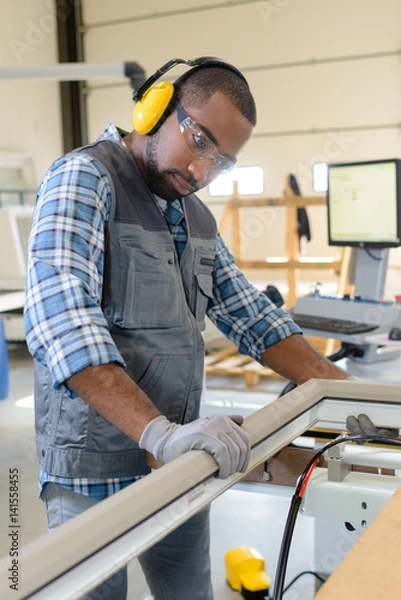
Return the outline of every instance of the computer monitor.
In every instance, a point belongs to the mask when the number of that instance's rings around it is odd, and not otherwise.
[[[363,248],[387,248],[401,246],[401,159],[388,159],[359,162],[332,164],[328,165],[328,188],[327,192],[328,236],[330,246],[351,246]]]

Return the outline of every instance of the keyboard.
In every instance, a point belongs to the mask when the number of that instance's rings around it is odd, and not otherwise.
[[[299,327],[304,328],[320,330],[345,334],[355,334],[366,333],[375,330],[378,326],[361,322],[330,317],[323,317],[299,314],[291,314],[292,318]]]

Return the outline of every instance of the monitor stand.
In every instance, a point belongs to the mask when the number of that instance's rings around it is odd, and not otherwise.
[[[355,266],[354,289],[354,296],[363,300],[368,300],[380,302],[383,300],[389,254],[389,248],[370,249],[368,248],[357,248],[354,253]]]
[[[389,248],[380,248],[376,249],[362,248],[356,248],[354,255],[355,266],[354,287],[354,298],[362,300],[377,302],[382,302],[384,295],[385,286],[389,256]],[[361,356],[356,355],[353,359],[358,362],[363,362],[367,363],[378,362],[385,360],[392,360],[400,356],[400,351],[398,348],[382,347],[371,343],[361,348]]]

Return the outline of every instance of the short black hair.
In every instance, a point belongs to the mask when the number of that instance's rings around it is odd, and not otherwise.
[[[255,127],[256,121],[256,107],[255,102],[249,87],[246,82],[231,69],[219,66],[202,66],[191,69],[178,78],[174,85],[177,95],[177,100],[181,103],[198,107],[202,107],[205,102],[215,93],[219,91],[228,97],[245,118]]]

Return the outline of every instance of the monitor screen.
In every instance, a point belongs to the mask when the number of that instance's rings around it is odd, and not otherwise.
[[[353,163],[328,165],[328,185],[327,196],[329,245],[334,246],[387,247],[401,246],[401,159],[396,159],[383,160]]]

